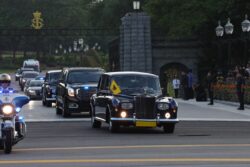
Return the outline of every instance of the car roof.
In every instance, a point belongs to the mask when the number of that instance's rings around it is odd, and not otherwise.
[[[97,67],[67,67],[69,68],[64,68],[70,71],[76,71],[80,70],[78,71],[85,70],[87,71],[88,70],[100,71],[103,71],[104,73],[105,70],[101,68]]]
[[[104,71],[105,70],[99,67],[68,67],[64,69],[73,70],[100,70]]]
[[[35,71],[23,71],[23,74],[32,73],[40,74],[38,73],[40,72]]]
[[[109,72],[104,74],[111,76],[122,75],[141,75],[155,77],[159,77],[157,75],[149,73],[144,72],[130,71],[120,71],[116,72]]]
[[[63,71],[61,70],[51,70],[47,71],[47,73],[59,73]]]

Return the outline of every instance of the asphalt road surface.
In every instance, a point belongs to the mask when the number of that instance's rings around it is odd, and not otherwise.
[[[27,138],[14,147],[13,151],[10,155],[6,155],[0,152],[0,166],[3,167],[7,166],[11,167],[18,166],[35,166],[37,167],[44,166],[121,166],[199,166],[205,167],[212,166],[242,166],[249,166],[250,162],[250,122],[229,122],[183,121],[177,124],[175,134],[164,134],[160,128],[154,129],[145,129],[123,128],[120,133],[112,134],[108,131],[108,127],[105,126],[100,129],[91,129],[89,121],[76,121],[70,122],[28,123],[28,133]]]
[[[125,167],[136,166],[158,166],[191,167],[195,166],[204,167],[250,167],[250,110],[238,111],[235,106],[226,105],[217,103],[213,106],[208,106],[206,102],[195,102],[194,100],[184,101],[178,98],[179,106],[179,117],[180,121],[176,126],[175,134],[164,134],[162,128],[148,129],[122,128],[120,133],[112,134],[108,131],[107,125],[103,125],[102,129],[92,129],[90,125],[90,119],[86,116],[78,115],[65,119],[57,115],[54,107],[49,108],[42,106],[41,101],[32,101],[22,109],[22,113],[25,117],[27,122],[27,137],[15,146],[12,153],[7,156],[0,150],[0,167],[13,167],[17,166],[24,167],[34,166],[38,167],[49,166],[57,167],[80,166],[121,166]]]

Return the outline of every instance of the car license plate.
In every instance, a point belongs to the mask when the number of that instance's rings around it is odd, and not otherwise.
[[[151,121],[153,122],[141,121],[137,121],[136,123],[136,127],[156,127],[156,122]]]

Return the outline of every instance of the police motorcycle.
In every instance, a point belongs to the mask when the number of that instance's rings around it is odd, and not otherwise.
[[[10,88],[6,88],[0,87],[0,149],[3,149],[6,154],[10,154],[12,150],[12,146],[19,142],[20,141],[25,137],[26,131],[26,125],[24,120],[22,116],[19,116],[22,107],[29,102],[29,97],[22,95],[16,93],[18,92]],[[4,74],[0,75],[0,86],[3,85],[6,80],[10,82],[10,76],[7,74]]]

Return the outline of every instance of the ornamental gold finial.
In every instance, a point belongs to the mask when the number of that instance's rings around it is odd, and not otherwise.
[[[34,29],[38,30],[42,28],[44,24],[43,23],[43,19],[41,18],[42,14],[41,12],[37,11],[36,10],[33,14],[32,25],[31,25]]]

